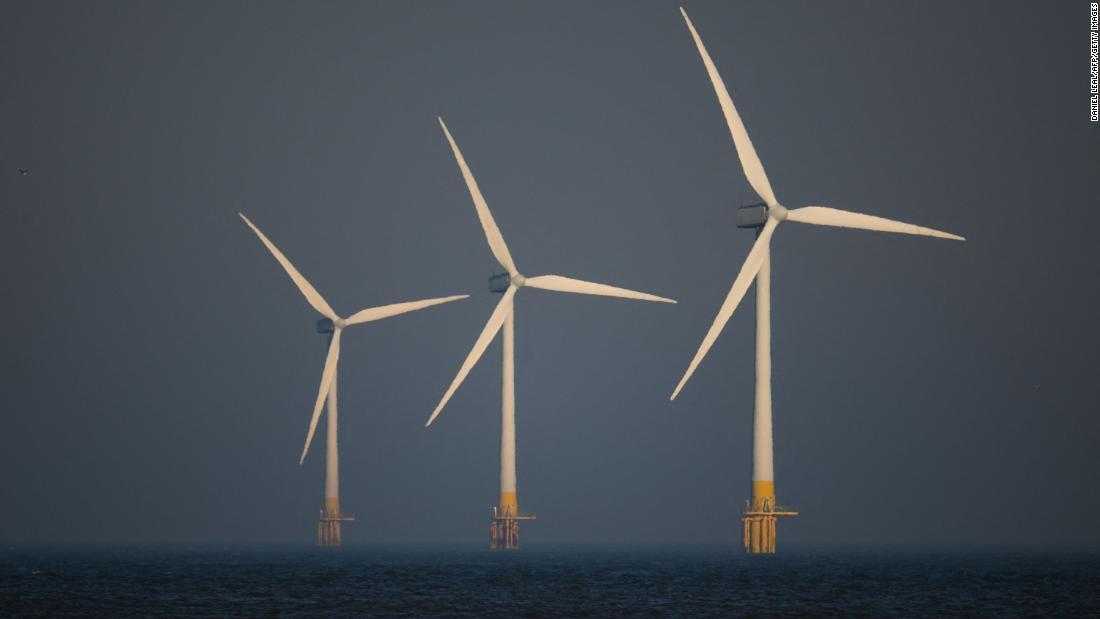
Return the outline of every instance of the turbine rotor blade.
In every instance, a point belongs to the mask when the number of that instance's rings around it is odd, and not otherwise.
[[[808,206],[802,208],[789,210],[786,217],[788,221],[828,226],[851,228],[926,236],[964,241],[964,237],[924,227],[879,217],[825,207],[817,206]]]
[[[341,328],[336,328],[333,333],[326,359],[321,381],[304,447],[300,459],[302,465],[307,454],[318,423],[323,406],[336,373],[340,350]]]
[[[761,162],[755,151],[746,129],[737,111],[725,85],[703,43],[685,10],[681,6],[681,11],[701,56],[721,106],[731,133],[745,175],[750,184],[763,201],[770,206],[778,204]]]
[[[515,274],[517,270],[506,244],[495,222],[473,175],[450,132],[441,117],[439,117],[440,124],[447,138],[467,185],[489,245],[494,256],[500,265],[510,274]]]
[[[320,313],[331,320],[337,320],[338,316],[320,294],[290,262],[282,252],[242,213],[238,213],[244,222],[251,228],[277,260],[297,286],[311,306]]]
[[[596,283],[555,275],[544,275],[528,278],[524,282],[524,286],[554,291],[625,298],[666,303],[676,303],[675,300],[622,288]]]
[[[425,425],[426,427],[431,425],[459,386],[482,355],[493,338],[502,327],[507,316],[512,310],[512,301],[517,289],[514,285],[510,285],[491,315],[487,323],[478,337],[455,377]]]
[[[778,224],[777,220],[769,218],[755,242],[717,315],[690,364],[671,396],[669,400],[674,400],[705,356],[730,318],[763,264],[769,250],[770,240],[775,229]]]
[[[382,319],[453,301],[467,298],[470,295],[454,295],[452,296],[386,305],[362,310],[353,315],[345,321],[348,326]]]

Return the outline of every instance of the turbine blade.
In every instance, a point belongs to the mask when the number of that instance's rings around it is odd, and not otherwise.
[[[795,222],[838,227],[854,228],[869,230],[927,236],[964,241],[964,237],[920,226],[874,216],[819,206],[810,206],[788,211],[786,219]]]
[[[510,274],[515,274],[517,271],[507,246],[493,218],[485,200],[465,160],[442,118],[440,117],[439,122],[449,142],[467,185],[489,245],[494,256],[500,265]]]
[[[675,300],[622,288],[596,283],[555,275],[544,275],[525,279],[524,286],[554,291],[615,297],[669,303],[676,303]]]
[[[282,252],[242,213],[238,213],[240,217],[255,233],[274,256],[297,286],[311,306],[320,313],[331,320],[337,320],[338,316],[319,293],[290,262]]]
[[[473,367],[478,361],[495,335],[501,328],[508,314],[512,309],[512,300],[517,290],[515,286],[509,286],[502,298],[492,313],[487,323],[478,337],[456,376],[435,409],[425,425],[430,426]]]
[[[681,6],[681,11],[701,56],[720,103],[732,136],[745,175],[750,184],[763,201],[773,207],[777,202],[760,160],[757,155],[744,125],[727,90],[725,85],[703,43],[685,10]]]
[[[718,313],[689,366],[670,398],[674,400],[709,350],[741,301],[751,283],[760,269],[769,250],[770,240],[778,222],[770,217],[754,244]]]
[[[322,409],[331,385],[336,375],[340,349],[340,341],[342,329],[338,328],[334,332],[329,347],[321,381],[303,451],[300,458],[300,464],[303,463],[307,454],[319,420]]]
[[[440,304],[467,298],[470,295],[455,295],[452,296],[386,305],[362,310],[353,315],[346,320],[346,325],[353,325],[382,319]]]

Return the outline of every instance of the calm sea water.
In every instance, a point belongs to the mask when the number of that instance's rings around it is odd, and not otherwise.
[[[40,548],[0,547],[0,614],[7,616],[317,616],[638,616],[839,615],[850,616],[1100,616],[1100,554],[1009,551],[822,550],[794,549],[773,557],[745,557],[732,547],[694,548],[526,548],[519,552],[497,553],[471,548],[346,547],[333,553],[307,549],[181,547],[111,548]]]

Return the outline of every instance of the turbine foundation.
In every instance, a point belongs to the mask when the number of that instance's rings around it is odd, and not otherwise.
[[[748,554],[774,554],[776,550],[776,541],[777,521],[779,516],[796,516],[798,512],[790,508],[778,506],[775,499],[774,488],[774,481],[753,481],[753,498],[747,501],[742,519],[743,525],[743,549]]]
[[[496,550],[516,550],[520,548],[519,527],[520,521],[535,520],[536,516],[532,514],[521,514],[515,501],[515,493],[501,493],[501,505],[492,508],[490,527],[490,548]]]
[[[355,518],[340,514],[339,499],[335,497],[325,497],[325,508],[321,510],[318,522],[317,541],[319,547],[340,547],[342,543],[342,537],[341,522],[346,521],[351,521]]]

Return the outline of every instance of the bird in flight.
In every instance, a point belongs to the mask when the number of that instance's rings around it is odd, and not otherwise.
[[[29,174],[31,170],[24,168],[20,168],[18,171],[21,176],[25,176]]]

